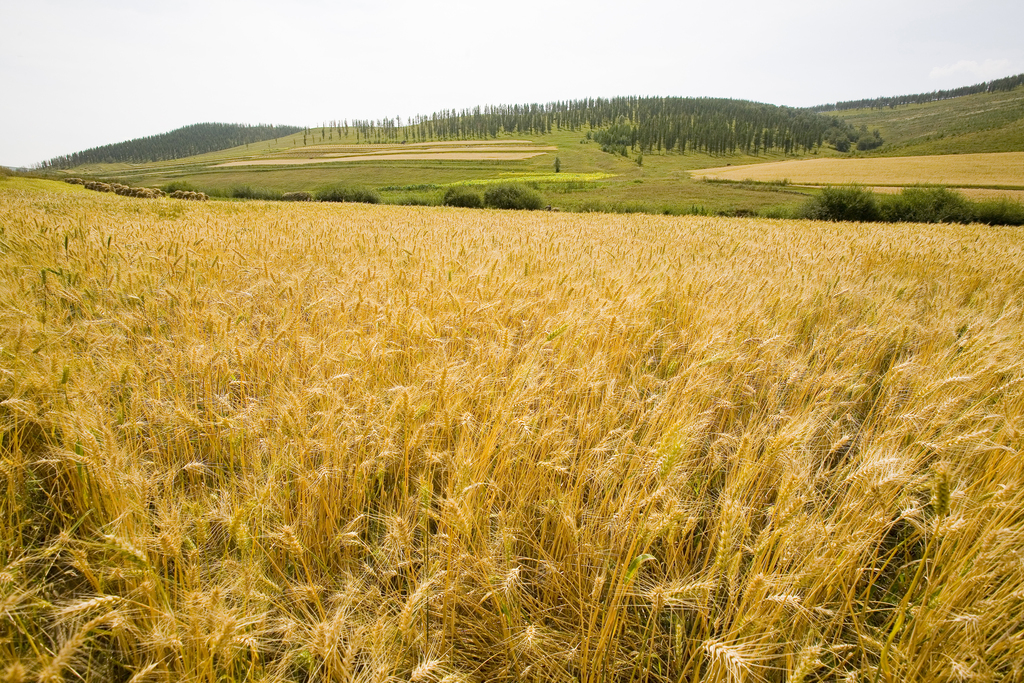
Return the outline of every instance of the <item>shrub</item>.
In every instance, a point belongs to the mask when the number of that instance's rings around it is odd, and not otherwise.
[[[879,147],[883,144],[883,140],[880,135],[878,129],[874,129],[870,135],[865,131],[863,131],[857,141],[856,146],[858,150],[863,151],[875,149]]]
[[[296,191],[294,192],[289,192],[285,193],[280,197],[284,201],[313,201],[313,196],[311,193],[303,191]]]
[[[1012,201],[1006,198],[976,202],[973,207],[975,221],[991,225],[1024,225],[1024,203]]]
[[[882,200],[879,210],[882,220],[890,222],[908,222],[939,223],[944,222],[967,223],[974,219],[974,212],[969,201],[961,194],[943,187],[910,187],[903,190],[900,194],[886,197]]]
[[[488,208],[538,210],[544,205],[543,199],[539,193],[522,185],[510,183],[491,186],[484,192],[484,203]]]
[[[994,225],[1024,225],[1024,205],[1004,198],[980,202],[971,202],[958,192],[942,187],[906,187],[900,194],[876,196],[864,188],[856,186],[826,187],[819,195],[810,200],[799,210],[799,217],[822,220],[832,220],[937,223],[963,223],[978,222]]]
[[[483,207],[483,199],[479,192],[467,186],[456,186],[450,188],[445,192],[442,203],[446,206],[469,208],[479,208]]]
[[[380,195],[374,190],[336,186],[323,189],[317,192],[316,197],[319,201],[326,202],[355,202],[373,204],[379,204],[382,200]]]
[[[876,199],[873,193],[865,188],[855,185],[845,185],[843,186],[829,186],[823,189],[820,194],[810,199],[802,208],[801,213],[802,217],[816,220],[837,221],[870,221],[877,220],[879,213]]]
[[[256,200],[280,200],[283,196],[278,192],[261,188],[256,188],[246,185],[233,187],[229,192],[230,198]]]

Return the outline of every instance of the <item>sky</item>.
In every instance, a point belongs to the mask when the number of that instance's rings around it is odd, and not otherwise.
[[[491,104],[526,103],[626,95],[736,98],[800,107],[845,100],[928,92],[1024,73],[1024,3],[1019,0],[775,0],[672,0],[594,1],[521,0],[517,2],[368,0],[220,1],[0,0],[0,166],[31,166],[52,157],[202,122],[259,123],[316,126],[327,121],[407,116]]]

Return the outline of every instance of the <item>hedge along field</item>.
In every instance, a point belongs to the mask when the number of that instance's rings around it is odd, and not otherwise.
[[[868,185],[895,185],[936,184],[954,187],[1004,187],[1024,189],[1024,151],[999,153],[959,154],[915,157],[888,157],[841,159],[830,158],[776,162],[755,165],[706,169],[690,173],[695,177],[734,180],[775,181],[786,180],[794,183],[825,184],[858,183]]]
[[[851,224],[711,218],[551,214],[388,206],[145,201],[11,179],[0,185],[0,425],[0,659],[4,680],[574,681],[1020,680],[1024,627],[1024,385],[1021,230],[976,226]]]
[[[1005,198],[1012,201],[1024,202],[1024,190],[976,188],[954,188],[958,193],[971,200],[981,201]],[[895,186],[880,186],[865,188],[871,191],[880,194],[897,194],[906,188]]]

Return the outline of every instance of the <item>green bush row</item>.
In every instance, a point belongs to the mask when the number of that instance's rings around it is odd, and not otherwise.
[[[382,202],[381,196],[375,190],[337,186],[324,188],[314,193],[300,191],[283,193],[279,191],[253,187],[248,185],[243,185],[225,189],[218,189],[207,191],[212,196],[249,200],[288,201],[354,202],[377,204]],[[161,187],[165,192],[170,193],[177,190],[190,191],[196,191],[192,185],[183,181],[173,181]]]
[[[229,190],[227,196],[238,199],[276,201],[282,199],[282,193],[275,191],[262,188],[255,188],[247,185],[234,187]]]
[[[316,200],[323,202],[353,202],[373,204],[379,204],[383,201],[380,195],[376,190],[336,186],[335,187],[327,188],[321,190],[316,193]]]
[[[915,222],[930,223],[967,223],[976,222],[994,225],[1024,225],[1024,205],[1005,198],[973,202],[956,192],[943,187],[909,187],[894,195],[878,195],[863,187],[855,185],[828,186],[803,206],[800,217],[818,220],[841,221]]]
[[[445,194],[442,203],[447,206],[470,208],[479,208],[483,207],[501,209],[534,210],[540,209],[545,205],[542,196],[535,190],[520,184],[512,183],[504,183],[487,187],[482,196],[478,191],[466,186],[456,186],[448,189]]]

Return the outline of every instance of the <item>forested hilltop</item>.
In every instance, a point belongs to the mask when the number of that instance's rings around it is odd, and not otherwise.
[[[55,157],[41,164],[44,168],[63,169],[88,164],[115,163],[142,163],[177,159],[273,139],[301,132],[303,128],[291,126],[251,125],[214,123],[202,123],[186,126],[166,133],[98,147],[71,154]]]
[[[789,153],[807,152],[836,138],[857,139],[856,131],[842,120],[806,110],[731,99],[663,97],[617,97],[551,102],[546,104],[502,105],[436,112],[428,116],[415,116],[403,125],[401,119],[333,121],[324,128],[335,129],[340,136],[354,133],[358,141],[380,143],[389,142],[469,139],[495,137],[500,133],[519,134],[546,134],[556,130],[588,130],[589,136],[610,152],[624,153],[627,148],[642,151],[706,152],[711,154],[780,152]]]
[[[823,112],[862,109],[874,109],[893,108],[901,105],[916,104],[952,99],[981,93],[1002,92],[1007,92],[1024,85],[1024,73],[991,81],[949,90],[941,90],[928,93],[846,101],[815,106],[808,110],[816,112]]]

